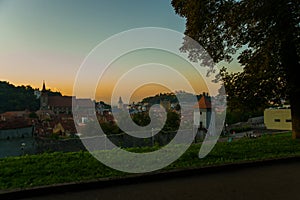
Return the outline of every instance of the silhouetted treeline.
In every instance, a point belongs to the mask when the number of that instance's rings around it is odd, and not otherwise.
[[[178,103],[178,99],[177,96],[179,96],[180,97],[182,101],[186,101],[188,102],[195,97],[196,97],[198,101],[203,95],[204,94],[195,95],[190,93],[184,92],[180,92],[182,93],[177,93],[176,95],[173,93],[161,93],[154,96],[144,98],[142,101],[142,103],[157,104],[158,104],[162,101],[168,101],[171,103]]]
[[[38,97],[34,94],[34,91],[39,89],[34,89],[30,86],[29,85],[25,86],[15,86],[5,81],[0,81],[0,113],[2,113],[8,111],[21,111],[27,109],[31,111],[35,111],[39,109],[40,105],[40,101]],[[49,96],[57,95],[61,95],[61,93],[59,92],[53,92],[49,90],[48,91]]]

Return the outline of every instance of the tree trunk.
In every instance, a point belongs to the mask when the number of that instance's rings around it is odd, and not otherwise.
[[[291,42],[287,42],[290,43],[290,44],[286,52],[289,53],[284,60],[287,65],[287,79],[290,91],[289,92],[289,96],[291,108],[292,126],[292,135],[294,139],[300,139],[300,98],[299,100],[300,94],[300,82],[299,73],[297,72],[300,68],[299,64],[299,60],[298,58],[295,44],[291,44]]]
[[[297,33],[298,29],[295,26],[294,20],[289,13],[293,12],[288,4],[283,4],[282,11],[279,23],[280,32],[281,48],[281,58],[282,64],[286,72],[286,75],[288,87],[288,93],[291,107],[292,127],[292,137],[295,139],[300,139],[300,103],[299,99],[300,95],[300,78],[298,72],[300,68],[299,56],[297,50],[297,39],[298,35]]]
[[[287,75],[288,91],[291,108],[292,126],[292,135],[294,139],[300,139],[300,98],[299,100],[300,94],[300,80],[299,76],[298,71],[300,68],[299,64],[299,60],[296,48],[296,46],[293,42],[293,38],[287,37],[285,41],[283,41],[282,50],[282,63],[285,69],[286,69]]]
[[[300,139],[300,108],[299,99],[300,95],[299,91],[297,96],[297,94],[292,94],[292,96],[290,98],[291,108],[292,126],[292,137],[295,139]],[[297,97],[298,96],[298,99]]]

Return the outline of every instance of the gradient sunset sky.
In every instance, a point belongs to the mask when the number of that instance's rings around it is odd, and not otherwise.
[[[159,27],[171,29],[183,33],[185,29],[185,19],[182,18],[175,14],[169,0],[0,0],[0,25],[1,29],[0,34],[0,80],[9,82],[16,85],[30,85],[35,88],[41,88],[44,79],[47,87],[55,91],[59,91],[66,95],[72,95],[72,89],[76,74],[80,66],[85,58],[93,48],[101,42],[113,35],[133,28],[148,27]],[[229,68],[233,71],[238,71],[242,69],[236,63],[232,63]]]

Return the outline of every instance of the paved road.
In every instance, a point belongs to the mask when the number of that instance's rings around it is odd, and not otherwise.
[[[243,200],[253,199],[257,200],[261,199],[268,200],[282,199],[286,200],[293,199],[300,199],[300,161],[262,166],[230,170],[225,172],[215,172],[207,174],[188,175],[184,177],[177,177],[160,180],[149,181],[124,185],[119,185],[89,190],[68,192],[61,194],[55,194],[55,190],[51,195],[31,198],[25,200],[102,200],[141,200],[198,200],[202,199]]]

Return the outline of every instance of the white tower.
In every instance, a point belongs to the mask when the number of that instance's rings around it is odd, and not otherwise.
[[[121,97],[119,97],[118,106],[119,109],[123,109],[123,102]]]

